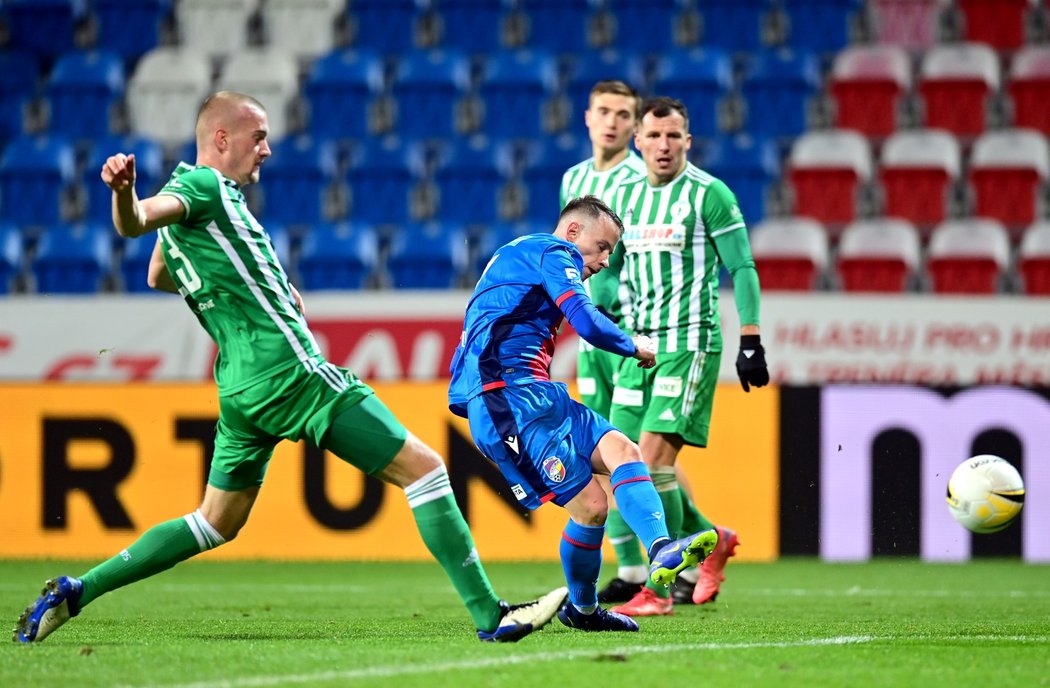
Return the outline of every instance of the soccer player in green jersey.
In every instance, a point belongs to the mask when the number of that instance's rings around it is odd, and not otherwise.
[[[592,194],[611,204],[616,189],[623,181],[646,175],[645,163],[629,146],[635,132],[641,100],[636,91],[623,81],[610,80],[596,83],[589,94],[589,105],[584,118],[592,148],[592,157],[573,166],[563,175],[560,193],[560,205],[563,209],[570,200]],[[597,476],[606,489],[609,501],[607,532],[618,559],[617,575],[599,591],[599,602],[606,603],[627,601],[641,590],[649,574],[647,559],[638,539],[619,512],[605,476]],[[615,376],[623,358],[590,345],[580,339],[577,372],[577,387],[582,402],[605,418],[609,419]],[[620,281],[624,253],[620,249],[610,258],[610,267],[583,283],[598,310],[622,326],[626,286]],[[683,518],[681,525],[683,532],[696,532],[711,527],[692,503],[684,476],[680,470],[669,480],[662,474],[653,478],[664,482],[656,484],[657,490],[677,492],[682,503]],[[675,591],[684,590],[689,601],[699,573],[695,568],[681,573]]]
[[[613,393],[611,421],[629,437],[637,437],[654,479],[673,480],[676,457],[684,445],[705,447],[723,347],[718,307],[719,268],[724,264],[732,277],[736,307],[740,317],[740,352],[735,365],[745,392],[768,383],[769,377],[759,333],[759,282],[749,244],[746,225],[734,195],[724,183],[689,163],[686,156],[691,144],[687,110],[680,101],[661,96],[644,101],[634,141],[646,164],[647,175],[619,185],[612,207],[624,221],[624,279],[631,295],[626,327],[634,334],[648,336],[657,343],[657,366],[637,373],[621,366]],[[703,528],[717,527],[719,544],[703,565],[691,599],[698,604],[713,600],[718,592],[726,562],[739,542],[734,531],[707,522]],[[669,614],[673,609],[669,591],[649,585],[628,602],[613,611],[634,616]],[[681,503],[674,492],[661,492],[670,533],[678,533],[682,516]]]
[[[62,576],[47,581],[43,593],[19,618],[14,640],[38,643],[101,595],[160,572],[234,538],[246,522],[257,497],[275,446],[282,439],[311,441],[367,473],[403,488],[424,543],[446,572],[471,615],[481,641],[515,641],[548,623],[568,594],[562,587],[532,602],[511,607],[497,597],[478,558],[469,528],[456,504],[442,458],[410,433],[355,374],[326,362],[304,318],[301,299],[288,280],[267,233],[247,209],[241,187],[258,181],[261,167],[270,154],[267,112],[257,100],[244,94],[220,91],[204,101],[196,122],[197,164],[180,163],[158,195],[140,200],[135,192],[135,156],[119,153],[108,158],[101,171],[102,180],[112,189],[112,216],[119,235],[132,238],[159,230],[147,281],[158,290],[180,293],[219,349],[214,371],[219,393],[219,412],[212,463],[201,505],[192,513],[154,526],[123,551],[78,577]]]

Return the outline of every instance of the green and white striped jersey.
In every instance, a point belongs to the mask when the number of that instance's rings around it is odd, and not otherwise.
[[[630,288],[631,309],[626,326],[632,333],[648,335],[656,341],[659,352],[702,351],[721,352],[722,344],[718,307],[720,259],[716,244],[729,233],[746,230],[746,226],[734,195],[724,183],[688,162],[682,173],[665,185],[653,188],[646,177],[627,181],[617,189],[613,206],[625,223],[624,247],[625,251],[624,280]]]
[[[595,195],[611,207],[616,188],[626,180],[646,174],[645,162],[633,151],[629,150],[626,158],[614,167],[603,171],[595,170],[593,157],[570,168],[563,175],[560,192],[560,207],[564,208],[569,201],[587,195]],[[606,311],[613,320],[618,322],[622,317],[625,306],[626,291],[621,293],[620,269],[622,265],[622,251],[618,251],[610,260],[610,268],[602,271],[585,281],[584,286],[595,305]]]
[[[214,372],[220,395],[230,395],[295,365],[331,378],[334,386],[347,384],[338,371],[324,360],[317,343],[295,303],[288,278],[275,253],[270,237],[249,211],[239,185],[211,167],[191,165],[181,162],[159,193],[177,197],[186,211],[181,221],[158,230],[164,261],[187,303],[219,349]]]

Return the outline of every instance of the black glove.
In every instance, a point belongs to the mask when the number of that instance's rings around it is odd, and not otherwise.
[[[737,372],[744,391],[749,393],[750,385],[760,387],[768,384],[770,378],[764,354],[764,349],[760,340],[760,335],[741,335],[740,348],[736,363]]]

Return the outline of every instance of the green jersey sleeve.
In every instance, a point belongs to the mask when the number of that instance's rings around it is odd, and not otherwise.
[[[721,180],[714,180],[708,189],[703,200],[702,216],[708,235],[714,243],[720,258],[732,277],[735,302],[741,325],[759,324],[760,312],[760,283],[750,247],[746,225],[734,194]]]
[[[187,226],[195,226],[200,223],[218,196],[217,186],[218,182],[216,175],[209,169],[201,167],[197,167],[181,173],[177,170],[165,185],[158,193],[174,196],[179,199],[184,208],[184,216],[180,224]]]

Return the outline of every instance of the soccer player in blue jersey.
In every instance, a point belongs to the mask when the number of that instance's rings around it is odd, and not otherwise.
[[[650,558],[650,577],[656,584],[669,585],[680,571],[703,560],[717,546],[717,532],[711,529],[674,541],[670,540],[660,501],[638,447],[600,415],[570,398],[565,384],[550,381],[549,367],[559,327],[565,318],[586,341],[602,349],[639,360],[639,368],[656,364],[651,343],[643,337],[631,338],[597,310],[584,289],[583,281],[609,267],[610,254],[622,235],[624,227],[615,213],[595,196],[585,196],[566,203],[553,233],[522,236],[497,250],[482,275],[467,308],[461,342],[452,360],[449,405],[453,412],[468,419],[477,448],[497,464],[521,505],[534,510],[549,500],[566,509],[570,516],[559,549],[569,589],[569,601],[559,612],[559,619],[567,626],[590,631],[637,631],[635,620],[600,608],[597,598],[602,543],[608,509],[607,496],[593,474],[607,474],[622,515],[643,541]]]

